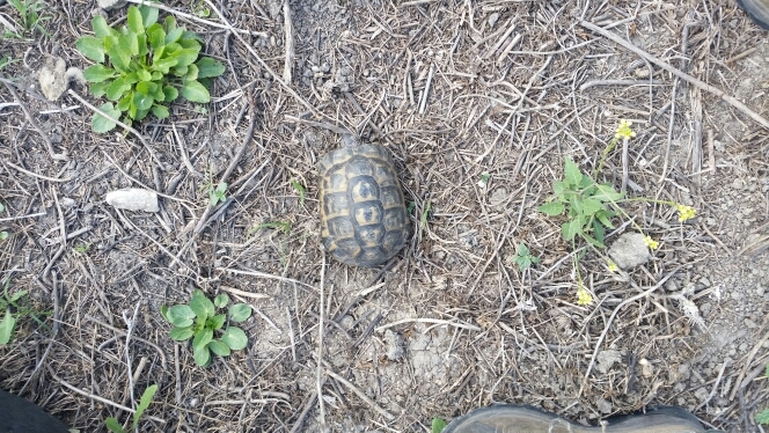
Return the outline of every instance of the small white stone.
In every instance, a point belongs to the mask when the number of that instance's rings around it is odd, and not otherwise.
[[[644,264],[649,261],[652,257],[646,244],[644,239],[644,235],[640,233],[632,232],[623,234],[613,243],[608,252],[611,259],[623,270],[635,267]]]
[[[134,211],[158,212],[159,208],[157,194],[153,191],[135,188],[128,188],[109,192],[105,195],[106,202],[116,208]]]

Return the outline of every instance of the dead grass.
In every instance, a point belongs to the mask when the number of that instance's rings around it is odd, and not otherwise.
[[[48,8],[50,37],[0,41],[1,50],[23,60],[0,71],[7,81],[0,91],[0,114],[0,197],[11,217],[34,215],[1,222],[14,235],[0,246],[0,267],[13,288],[30,290],[41,307],[55,310],[54,331],[46,332],[23,322],[14,345],[0,349],[0,386],[43,405],[81,431],[103,431],[106,416],[126,420],[144,388],[155,382],[161,387],[140,431],[317,431],[324,423],[331,431],[425,431],[432,416],[452,417],[497,401],[532,404],[586,422],[656,404],[679,404],[728,431],[756,431],[751,417],[766,402],[767,390],[753,380],[766,362],[764,317],[733,353],[708,349],[710,334],[681,309],[709,302],[719,284],[702,285],[700,276],[740,249],[747,233],[760,234],[767,217],[758,204],[742,217],[724,216],[724,189],[738,172],[765,176],[766,131],[727,98],[725,103],[687,76],[738,97],[759,114],[767,110],[765,99],[745,98],[739,85],[747,58],[766,38],[731,2],[716,0],[678,4],[655,2],[448,2],[365,3],[310,1],[231,4],[218,28],[179,18],[206,39],[208,52],[226,64],[228,72],[213,85],[215,100],[203,114],[191,106],[175,105],[170,122],[135,124],[147,143],[121,133],[99,136],[89,132],[90,112],[69,96],[52,105],[36,91],[34,75],[48,54],[62,56],[69,65],[86,67],[73,42],[87,31],[91,5],[69,2]],[[408,200],[414,204],[414,236],[402,256],[380,272],[327,263],[319,247],[315,161],[339,142],[338,128],[349,129],[392,150]],[[597,303],[579,307],[570,249],[560,236],[560,222],[536,212],[561,176],[562,156],[569,155],[589,172],[596,164],[619,119],[633,119],[638,134],[629,150],[629,193],[694,205],[701,218],[681,227],[669,208],[636,204],[625,209],[662,246],[650,263],[627,273],[609,273],[602,258],[589,250],[579,264]],[[159,306],[184,301],[196,286],[212,294],[222,291],[252,305],[256,312],[246,325],[250,348],[204,370],[195,366],[188,348],[170,341]],[[103,203],[104,193],[127,185],[161,192],[163,209],[156,215],[120,212]],[[212,210],[201,187],[209,178],[230,184],[227,203]],[[543,263],[523,273],[509,261],[518,243],[525,243]],[[610,157],[600,177],[619,186],[623,177],[620,151]],[[388,328],[403,338],[404,357],[391,360],[383,332]],[[654,57],[645,59],[594,31],[592,24]],[[293,178],[308,189],[304,205],[289,181]],[[272,222],[291,223],[289,233],[258,226]],[[284,6],[291,8],[293,30],[287,33]],[[191,13],[185,2],[169,2],[170,9]],[[747,162],[744,168],[727,156],[732,150]],[[743,261],[723,265],[750,274]],[[486,186],[477,184],[484,172],[492,175]],[[712,314],[706,327],[730,313]],[[749,251],[764,251],[755,237]],[[751,301],[759,312],[765,298]],[[425,226],[419,217],[430,208]],[[66,162],[51,156],[66,152]]]

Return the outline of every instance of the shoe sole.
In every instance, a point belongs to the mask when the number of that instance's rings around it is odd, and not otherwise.
[[[649,411],[643,414],[627,416],[606,421],[600,427],[589,427],[571,422],[554,414],[541,411],[532,407],[511,405],[498,405],[472,411],[465,416],[455,419],[441,433],[702,433],[706,431],[695,417],[683,409],[674,407],[664,407]]]

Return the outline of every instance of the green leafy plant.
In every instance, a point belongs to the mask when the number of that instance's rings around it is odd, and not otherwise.
[[[445,428],[448,424],[447,423],[444,419],[437,417],[432,420],[431,429],[431,433],[441,433]]]
[[[300,206],[303,206],[305,201],[306,189],[300,182],[295,179],[291,179],[290,182],[294,189],[298,192],[299,196]]]
[[[220,203],[223,203],[226,199],[226,193],[228,186],[228,184],[224,182],[220,182],[214,188],[213,184],[208,184],[209,202],[211,207],[215,206]]]
[[[769,408],[767,408],[762,411],[755,416],[755,419],[757,423],[765,425],[769,425]],[[767,364],[765,368],[765,376],[768,380],[769,378],[769,364]]]
[[[20,26],[28,33],[32,33],[36,30],[47,35],[47,33],[42,26],[43,22],[51,18],[49,17],[41,17],[40,12],[46,7],[43,3],[37,0],[8,0],[8,2],[18,13],[20,17]],[[5,36],[20,38],[22,35],[15,33],[6,32]]]
[[[537,264],[541,261],[538,257],[531,255],[530,251],[526,245],[522,243],[518,245],[516,254],[510,260],[514,262],[519,266],[519,270],[523,271],[528,268],[533,264]]]
[[[6,345],[10,343],[14,336],[17,322],[20,317],[28,316],[42,326],[47,327],[39,316],[45,316],[50,315],[50,312],[37,310],[30,305],[28,295],[28,291],[24,290],[18,291],[12,294],[9,293],[10,277],[5,282],[3,289],[3,293],[0,297],[0,312],[4,312],[2,319],[0,319],[0,346]]]
[[[9,233],[5,230],[0,230],[0,241],[3,240],[5,240],[9,238]],[[5,211],[5,207],[1,202],[0,204],[0,213],[2,213]]]
[[[126,431],[118,422],[116,418],[110,417],[105,420],[105,424],[110,431],[114,433],[127,433],[130,431],[135,431],[138,425],[139,420],[152,401],[153,398],[158,389],[157,384],[154,384],[145,389],[140,399],[140,401],[133,416],[132,428]]]
[[[161,309],[162,316],[174,326],[169,335],[175,341],[185,341],[192,338],[193,353],[196,364],[205,367],[209,365],[211,360],[211,352],[222,357],[229,356],[232,350],[239,350],[245,348],[247,344],[247,338],[243,330],[235,326],[229,326],[222,331],[227,320],[232,323],[241,323],[250,317],[251,311],[249,306],[242,303],[231,305],[228,309],[226,314],[222,313],[217,314],[217,310],[224,309],[229,303],[229,297],[225,294],[221,294],[215,297],[213,302],[200,290],[195,290],[192,294],[189,305],[181,304],[168,308],[164,305]]]
[[[281,231],[285,234],[289,234],[291,227],[291,221],[272,221],[268,222],[262,223],[256,226],[249,231],[249,235],[259,230],[264,229],[276,229]]]
[[[584,240],[594,249],[605,248],[604,239],[607,228],[613,228],[612,218],[621,215],[628,220],[633,228],[643,234],[643,230],[618,204],[634,201],[641,201],[672,206],[679,214],[678,220],[682,223],[695,217],[697,211],[692,207],[674,202],[641,197],[630,199],[624,198],[624,194],[616,191],[609,183],[597,183],[594,179],[600,171],[612,150],[621,140],[626,145],[636,134],[631,128],[633,122],[621,120],[612,139],[604,150],[600,161],[592,177],[582,172],[577,165],[568,157],[564,157],[564,179],[553,184],[553,195],[546,203],[539,206],[537,210],[549,216],[558,216],[566,214],[566,220],[561,227],[562,237],[576,249],[576,241],[579,237]],[[578,262],[584,253],[572,255],[575,273],[578,279],[577,304],[586,305],[592,302],[592,294],[584,287]],[[644,242],[652,250],[659,248],[659,242],[644,234]],[[606,257],[606,262],[610,271],[618,271],[618,266]]]
[[[610,219],[617,215],[609,206],[623,198],[623,194],[616,192],[610,183],[597,184],[590,176],[582,173],[577,165],[569,157],[564,158],[564,179],[555,183],[553,187],[554,196],[551,201],[538,207],[539,211],[549,216],[557,216],[566,213],[568,219],[561,227],[561,232],[564,239],[572,242],[577,235],[596,247],[604,247],[605,229],[614,227]]]
[[[151,113],[160,119],[168,118],[170,112],[166,105],[181,96],[191,102],[206,103],[210,102],[210,95],[206,85],[209,78],[216,77],[224,73],[224,66],[219,62],[208,57],[200,57],[202,39],[198,35],[179,26],[172,16],[167,16],[162,23],[158,22],[159,9],[142,5],[128,7],[127,25],[111,28],[102,15],[96,15],[91,22],[95,36],[86,35],[78,39],[76,46],[83,55],[96,63],[85,70],[84,75],[90,86],[91,93],[96,97],[106,96],[109,101],[100,106],[100,110],[116,120],[124,113],[122,121],[128,124],[141,120]],[[94,131],[102,133],[112,130],[116,126],[115,122],[97,112],[91,121]]]
[[[7,55],[0,58],[0,70],[4,69],[7,66],[18,61],[18,59],[12,59],[8,56]],[[2,209],[1,206],[0,209]]]

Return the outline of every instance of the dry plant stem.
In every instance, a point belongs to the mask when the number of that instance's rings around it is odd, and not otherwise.
[[[159,3],[149,2],[141,0],[128,0],[128,2],[139,5],[144,5],[153,7],[194,22],[208,26],[221,29],[233,31],[233,32],[247,34],[267,38],[268,34],[264,32],[259,32],[233,28],[218,23],[214,21],[207,20],[190,14],[185,13]],[[221,16],[220,12],[214,11],[217,15]]]
[[[274,80],[284,88],[292,97],[315,115],[319,117],[323,117],[323,114],[303,98],[295,91],[275,72],[263,61],[251,44],[246,41],[232,26],[224,17],[215,5],[210,0],[206,0],[207,5],[213,10],[226,25],[226,28],[233,32],[233,34],[243,45],[256,60],[262,68],[270,74]]]
[[[732,96],[727,94],[721,90],[685,73],[665,62],[655,57],[618,36],[602,28],[584,20],[580,20],[579,24],[588,29],[612,41],[652,63],[691,84],[720,98],[748,116],[765,128],[769,130],[769,120],[768,120]]]
[[[338,374],[334,372],[329,368],[327,368],[326,372],[329,376],[348,388],[352,391],[375,411],[390,421],[394,420],[396,417],[381,407],[357,387]],[[322,398],[318,399],[322,401]]]
[[[293,34],[292,14],[291,12],[289,0],[284,0],[283,5],[285,37],[285,59],[284,64],[283,79],[286,83],[290,83],[292,80],[292,71],[294,60],[294,48],[295,42]]]
[[[375,331],[380,332],[399,325],[407,323],[427,323],[437,325],[442,325],[453,326],[457,328],[479,332],[483,329],[477,326],[464,323],[456,323],[456,322],[438,319],[422,318],[415,318],[413,319],[403,319],[376,328]]]
[[[30,214],[13,217],[5,218],[0,218],[0,223],[8,222],[13,221],[19,220],[21,219],[32,218],[46,215],[45,211],[40,213]]]
[[[68,161],[69,159],[66,153],[56,153],[48,136],[39,126],[39,121],[33,118],[26,106],[21,100],[13,87],[13,84],[2,77],[0,77],[0,81],[4,84],[13,97],[18,103],[25,115],[28,121],[38,133],[44,141],[47,149],[52,159],[63,161]]]
[[[727,358],[723,363],[719,371],[719,373],[714,383],[711,391],[706,400],[701,403],[701,404],[697,406],[695,410],[698,410],[709,403],[715,395],[719,385],[723,377],[726,368],[732,364],[731,360]]]
[[[620,310],[625,306],[649,295],[660,288],[663,284],[680,270],[682,266],[678,266],[672,271],[666,275],[654,286],[645,291],[623,301],[616,306],[597,341],[582,383],[579,391],[578,396],[582,396],[589,379],[590,374],[595,363],[598,352],[609,330],[614,319]]]
[[[52,280],[51,291],[54,305],[53,318],[53,333],[45,350],[36,365],[28,380],[24,384],[18,394],[23,394],[28,385],[35,379],[43,366],[51,350],[60,328],[61,308],[60,310],[58,287],[56,273],[52,271]],[[47,288],[41,283],[39,279],[34,280],[38,285],[47,290]]]
[[[177,253],[168,267],[173,267],[178,263],[182,255],[186,253],[195,241],[200,233],[202,232],[209,221],[209,217],[215,208],[208,202],[205,210],[199,219],[190,237],[181,249]],[[219,183],[226,181],[242,158],[253,137],[253,134],[256,122],[256,116],[252,104],[251,106],[251,121],[243,143],[238,152],[228,166],[225,172],[221,177]]]
[[[8,161],[4,161],[4,165],[5,164],[16,170],[20,172],[28,175],[42,180],[46,180],[52,182],[67,182],[73,179],[69,178],[61,179],[57,178],[53,178],[38,174],[25,169],[12,163]]]
[[[129,321],[123,312],[123,318],[127,326],[125,346],[125,353],[127,373],[129,384],[129,393],[132,407],[136,406],[134,390],[134,383],[132,371],[132,363],[130,353],[130,342],[141,303],[136,303],[133,315]]]
[[[321,427],[325,427],[325,409],[322,391],[323,383],[325,383],[323,376],[323,348],[324,326],[324,286],[325,278],[326,258],[325,251],[322,256],[323,260],[321,268],[319,289],[320,293],[319,309],[318,332],[319,335],[318,340],[316,374],[316,391],[318,398],[318,403]]]
[[[73,97],[88,108],[115,123],[133,134],[137,137],[155,162],[161,166],[163,164],[141,134],[137,130],[104,112],[84,99],[72,89],[68,89],[67,91],[69,95]]]
[[[316,287],[298,280],[293,279],[265,273],[259,271],[245,270],[240,270],[228,268],[218,267],[217,266],[216,270],[221,271],[228,272],[236,274],[247,275],[258,277],[271,279],[275,279],[285,283],[296,284],[304,286],[311,289],[315,289]]]
[[[52,378],[67,388],[79,394],[102,403],[133,414],[135,410],[102,397],[76,387],[68,382],[57,376],[55,371],[48,365],[47,369]],[[165,424],[166,420],[145,414],[144,416],[149,419],[159,423]]]
[[[679,81],[677,77],[673,82],[671,93],[670,112],[668,130],[665,148],[665,152],[662,171],[658,182],[663,183],[666,177],[669,164],[670,152],[672,142],[673,128],[675,123],[676,105],[675,103],[678,84]]]
[[[161,365],[163,369],[167,369],[167,360],[164,351],[156,344],[148,340],[138,337],[134,336],[133,339],[149,346],[153,348],[157,351],[161,361]],[[123,330],[101,321],[89,315],[85,315],[84,318],[86,320],[104,327],[116,333],[118,337],[122,337],[126,335],[126,331]]]
[[[729,398],[732,402],[740,387],[740,384],[746,375],[749,368],[758,352],[763,346],[766,341],[769,340],[769,331],[763,337],[753,348],[745,360],[741,362],[743,367],[740,372],[734,386],[730,393]]]

